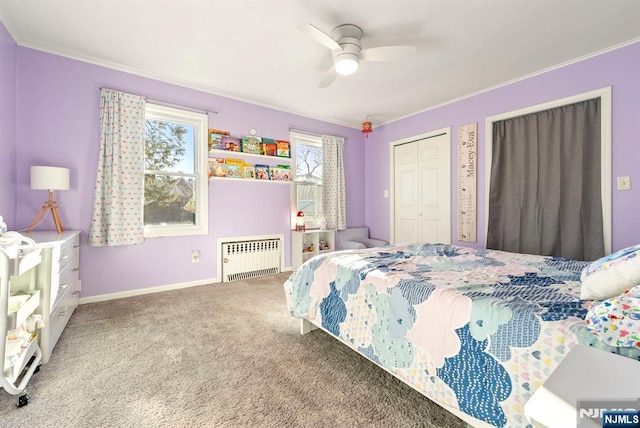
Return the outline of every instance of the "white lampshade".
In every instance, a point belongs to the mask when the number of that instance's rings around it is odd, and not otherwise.
[[[60,167],[40,166],[31,166],[31,176],[30,180],[32,189],[37,190],[69,190],[69,169]]]

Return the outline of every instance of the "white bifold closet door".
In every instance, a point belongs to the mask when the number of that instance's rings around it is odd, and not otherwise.
[[[438,135],[394,146],[394,239],[396,243],[410,242],[451,243],[451,193],[450,138],[449,134]]]

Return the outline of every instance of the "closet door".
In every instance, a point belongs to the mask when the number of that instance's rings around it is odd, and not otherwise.
[[[448,133],[396,146],[394,150],[394,178],[395,242],[451,243],[450,209],[451,197],[450,138]]]
[[[395,243],[415,242],[419,234],[419,214],[418,185],[419,185],[417,156],[418,152],[418,146],[417,142],[412,142],[394,147],[394,158],[395,162],[394,169],[395,231]]]

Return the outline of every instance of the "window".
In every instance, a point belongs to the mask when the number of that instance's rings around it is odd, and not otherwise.
[[[293,186],[295,194],[292,199],[295,203],[294,212],[303,211],[305,217],[305,221],[319,221],[322,216],[322,181],[323,177],[322,173],[323,153],[322,138],[318,136],[314,136],[296,133],[291,133],[290,139],[292,144],[292,150],[295,173],[295,185]]]
[[[208,120],[207,115],[148,103],[145,110],[145,166],[144,189],[144,232],[146,237],[172,236],[206,234],[208,230],[207,153],[207,136]]]

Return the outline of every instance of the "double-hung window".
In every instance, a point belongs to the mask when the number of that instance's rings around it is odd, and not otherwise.
[[[292,132],[290,136],[295,172],[294,196],[292,199],[295,203],[294,212],[303,211],[308,227],[317,227],[323,214],[322,196],[323,168],[323,154],[322,137]]]
[[[172,236],[206,234],[208,230],[207,165],[207,136],[208,120],[205,114],[147,103],[145,110],[145,156],[144,197],[144,237]]]

